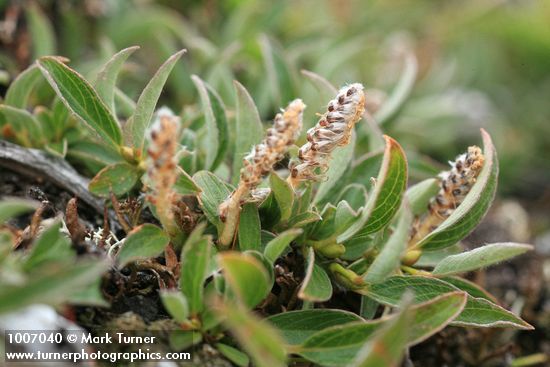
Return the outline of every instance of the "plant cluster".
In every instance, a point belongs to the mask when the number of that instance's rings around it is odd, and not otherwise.
[[[167,59],[134,102],[115,86],[118,74],[135,46],[116,53],[93,78],[84,78],[59,57],[41,57],[11,84],[0,107],[2,136],[28,149],[35,148],[94,175],[86,188],[94,195],[106,199],[103,227],[86,228],[79,219],[75,201],[59,219],[43,218],[45,204],[7,198],[0,203],[0,250],[1,256],[0,313],[10,312],[32,303],[83,304],[107,307],[115,298],[105,288],[116,274],[130,273],[125,287],[131,287],[137,272],[155,275],[154,293],[160,295],[165,314],[175,321],[172,349],[183,350],[199,343],[211,344],[236,365],[283,366],[292,360],[303,359],[322,366],[398,366],[407,349],[450,325],[462,327],[532,329],[531,325],[499,305],[495,297],[460,275],[503,261],[528,251],[532,246],[513,243],[490,243],[462,253],[459,243],[477,226],[488,210],[495,194],[498,176],[497,153],[488,132],[481,130],[482,148],[473,146],[451,163],[451,170],[409,186],[408,160],[399,142],[373,128],[368,131],[370,151],[361,150],[354,126],[373,120],[366,110],[370,94],[357,82],[337,90],[318,74],[307,74],[320,93],[334,95],[316,124],[300,138],[306,105],[297,98],[276,116],[265,134],[255,103],[243,85],[234,82],[235,111],[225,105],[216,89],[197,76],[191,76],[201,102],[200,116],[188,121],[165,109],[156,106],[165,82],[184,50]],[[30,96],[36,88],[53,91],[48,106],[37,106],[29,112]],[[34,209],[31,223],[23,233],[6,221]]]

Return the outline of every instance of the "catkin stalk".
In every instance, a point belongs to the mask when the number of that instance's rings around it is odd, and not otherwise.
[[[274,121],[274,126],[267,130],[267,135],[261,143],[255,146],[249,154],[244,158],[243,167],[240,172],[240,181],[235,191],[220,205],[219,210],[220,217],[224,223],[224,227],[220,236],[217,242],[223,247],[228,247],[233,241],[239,219],[242,201],[248,197],[253,189],[259,185],[265,175],[272,171],[273,165],[282,159],[289,146],[293,144],[299,135],[302,127],[302,117],[305,106],[299,98],[290,103],[284,111],[276,115]]]

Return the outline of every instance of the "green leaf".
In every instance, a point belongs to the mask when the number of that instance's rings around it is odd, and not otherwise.
[[[127,193],[136,183],[140,177],[141,173],[136,166],[123,162],[110,165],[102,169],[89,183],[89,189],[93,194],[104,197],[108,197],[112,191],[117,196]]]
[[[327,179],[320,184],[314,199],[314,203],[323,203],[330,199],[329,194],[331,190],[341,181],[342,177],[349,169],[353,156],[355,146],[356,136],[355,131],[352,131],[350,142],[346,146],[340,147],[333,152],[331,160],[329,162],[329,167],[326,173]]]
[[[277,328],[282,334],[287,344],[292,345],[298,345],[302,343],[311,336],[323,330],[331,327],[345,324],[357,321],[363,321],[363,319],[354,313],[337,309],[312,309],[308,310],[304,310],[284,312],[268,317],[267,320]]]
[[[346,186],[344,188],[340,194],[336,202],[346,201],[352,209],[357,211],[364,206],[368,198],[368,195],[365,186],[361,184],[354,183]]]
[[[413,322],[414,311],[409,306],[404,308],[395,316],[375,333],[359,351],[351,364],[354,367],[376,367],[380,366],[395,367],[399,366],[404,354],[408,338],[411,331],[411,322]]]
[[[86,306],[103,307],[107,308],[110,307],[110,303],[105,300],[101,288],[102,281],[101,277],[97,277],[94,282],[85,285],[79,290],[74,292],[67,301],[71,305]]]
[[[42,73],[35,62],[24,71],[17,76],[7,89],[4,102],[7,105],[18,108],[26,108],[29,103],[29,98],[33,90],[42,79]]]
[[[465,292],[457,291],[443,294],[425,302],[412,306],[412,310],[414,310],[414,319],[409,327],[410,331],[408,341],[409,346],[422,342],[441,330],[455,319],[462,311],[467,303],[468,297]]]
[[[310,211],[307,211],[300,214],[294,216],[289,219],[288,227],[298,228],[303,227],[308,224],[313,223],[322,219],[320,215],[318,213]]]
[[[334,223],[334,234],[338,235],[346,231],[358,217],[359,215],[348,203],[347,201],[343,200],[338,203],[335,214]]]
[[[339,243],[344,242],[360,231],[364,234],[374,233],[384,227],[390,222],[400,205],[402,196],[407,184],[407,161],[403,150],[399,144],[393,139],[385,135],[386,145],[383,159],[374,189],[370,194],[367,204],[363,210],[359,219],[355,222],[342,234],[337,239]]]
[[[191,314],[195,315],[204,309],[204,304],[203,300],[204,294],[204,282],[208,274],[208,266],[211,259],[211,249],[213,245],[210,237],[202,236],[203,226],[198,226],[191,234],[183,247],[181,255],[181,264],[180,287],[182,292],[188,301]]]
[[[40,303],[52,305],[58,305],[70,299],[72,295],[77,293],[87,286],[94,283],[109,267],[109,263],[95,259],[91,261],[81,261],[62,267],[52,267],[47,271],[43,271],[39,274],[31,275],[25,284],[17,286],[0,286],[0,314],[20,310],[25,307],[32,304]]]
[[[349,181],[352,182],[359,183],[360,185],[367,186],[367,183],[371,181],[378,173],[382,164],[384,156],[385,149],[380,149],[375,151],[370,152],[356,159],[352,166]]]
[[[219,343],[215,344],[215,346],[218,351],[224,356],[237,366],[242,367],[248,367],[250,363],[250,359],[246,354],[242,352],[237,349],[225,344]]]
[[[427,208],[430,201],[439,191],[439,183],[437,179],[433,178],[429,178],[414,185],[407,189],[406,194],[405,194],[410,206],[413,215],[418,216],[422,214],[427,211]]]
[[[417,276],[395,276],[389,278],[382,283],[375,284],[368,287],[365,294],[384,304],[392,306],[397,306],[401,297],[407,290],[414,292],[416,302],[421,302],[429,300],[446,293],[455,292],[459,289],[452,285],[436,278]],[[518,329],[531,329],[533,327],[509,311],[483,298],[476,298],[468,296],[467,304],[461,314],[453,321],[453,325],[463,326],[486,327],[508,327]]]
[[[120,128],[116,119],[111,113],[91,85],[78,73],[65,65],[55,57],[43,57],[37,61],[39,67],[46,78],[59,97],[71,112],[73,112],[83,123],[89,127],[102,138],[105,144],[110,145],[116,148],[121,145],[122,141]]]
[[[225,113],[225,107],[219,95],[205,82],[195,75],[192,75],[191,78],[199,93],[201,104],[205,119],[206,129],[206,139],[205,143],[206,155],[205,169],[214,170],[223,161],[228,144],[228,134],[227,119]]]
[[[273,103],[279,106],[285,105],[290,101],[294,99],[294,80],[288,64],[279,50],[273,46],[268,37],[263,33],[259,38],[259,42],[264,63],[266,69],[268,86],[271,94]]]
[[[257,258],[250,254],[234,252],[223,252],[217,256],[219,266],[223,269],[225,280],[230,292],[243,304],[251,309],[264,299],[271,290],[271,285],[269,275],[265,269],[263,264]]]
[[[185,195],[196,194],[200,192],[201,190],[193,180],[189,174],[179,167],[177,167],[179,174],[175,184],[174,185],[174,190],[181,195]]]
[[[170,348],[174,351],[182,351],[186,350],[195,345],[201,342],[203,339],[202,333],[197,331],[191,330],[173,330],[169,335],[169,342]]]
[[[126,238],[124,244],[117,257],[121,268],[134,260],[151,258],[160,255],[168,244],[170,240],[169,236],[160,228],[151,224],[144,224],[133,229]]]
[[[303,342],[301,346],[297,348],[298,353],[312,362],[330,366],[349,366],[363,347],[375,337],[376,333],[393,324],[399,316],[390,315],[371,321],[353,321],[334,323],[325,326],[324,321],[320,318],[313,319],[312,321],[319,324],[316,328],[317,332],[307,333],[307,338],[299,339],[298,343]],[[462,292],[451,292],[435,298],[429,301],[411,306],[409,311],[412,317],[407,325],[407,335],[403,345],[410,346],[425,340],[445,327],[460,313],[466,302],[466,294]],[[295,322],[296,326],[286,326],[290,328],[301,326],[307,327],[309,321],[307,315],[304,315],[304,321],[300,322],[294,318],[287,317],[291,320],[286,321],[285,316],[281,316],[283,335],[287,336],[284,327],[291,322]],[[290,333],[290,337],[301,337],[300,333]]]
[[[193,176],[193,180],[201,190],[199,197],[200,204],[208,220],[212,223],[217,226],[219,230],[222,225],[218,212],[219,205],[230,195],[231,191],[225,183],[212,173],[207,171],[199,171]]]
[[[231,302],[223,302],[219,300],[213,305],[217,314],[224,319],[224,323],[227,328],[235,337],[239,343],[252,359],[254,366],[261,367],[282,367],[287,366],[286,359],[286,353],[283,347],[283,341],[277,330],[272,327],[267,321],[259,319],[256,315],[248,311],[243,307]]]
[[[232,181],[235,185],[239,182],[240,173],[245,155],[250,152],[253,146],[260,143],[264,135],[264,129],[256,106],[252,98],[244,86],[237,81],[233,82],[236,95],[236,116],[235,149],[232,167]]]
[[[138,100],[134,114],[127,122],[124,127],[124,139],[127,144],[132,146],[139,151],[143,150],[146,132],[150,125],[154,111],[161,93],[168,77],[174,66],[179,59],[186,51],[185,49],[179,51],[167,59],[161,66],[149,82],[142,92]]]
[[[483,152],[485,157],[484,165],[474,185],[464,200],[452,214],[440,225],[417,244],[418,247],[428,251],[436,250],[453,245],[469,234],[478,224],[485,215],[489,208],[495,195],[498,177],[498,164],[496,152],[489,135],[483,128],[481,132],[483,138],[484,146]]]
[[[0,225],[10,219],[34,210],[38,209],[38,202],[19,198],[4,198],[0,203]]]
[[[277,202],[281,216],[280,220],[285,221],[289,219],[291,215],[294,202],[294,198],[295,194],[293,189],[287,181],[283,179],[274,172],[271,172],[269,180],[271,189]]]
[[[457,276],[449,276],[441,278],[440,279],[456,287],[461,290],[466,292],[470,295],[475,298],[483,298],[494,303],[498,303],[495,297],[485,290],[478,285],[468,280],[461,278]]]
[[[29,255],[24,262],[23,269],[28,271],[50,261],[63,260],[71,261],[72,263],[75,254],[71,247],[71,243],[68,237],[60,232],[61,222],[58,221],[46,229],[44,231],[33,244]]]
[[[511,258],[522,254],[533,249],[533,246],[525,244],[509,243],[500,243],[490,244],[459,254],[450,256],[445,258],[436,266],[432,272],[435,275],[449,275],[466,272],[486,267]]]
[[[405,58],[404,70],[396,86],[389,97],[381,107],[373,116],[380,125],[391,122],[398,115],[410,94],[413,88],[416,78],[418,70],[418,63],[415,55],[411,51]]]
[[[279,234],[273,239],[268,242],[264,250],[264,255],[267,260],[272,264],[274,264],[277,258],[282,255],[284,251],[296,237],[300,235],[303,231],[300,229],[290,229]]]
[[[356,260],[361,257],[364,253],[375,246],[376,242],[372,235],[364,235],[359,233],[353,236],[350,240],[348,240],[343,244],[346,250],[344,254],[339,258],[346,260]]]
[[[18,142],[29,147],[38,147],[42,145],[44,139],[42,129],[42,127],[37,119],[31,114],[25,110],[5,105],[0,105],[0,113],[4,115],[8,124],[10,124]]]
[[[98,74],[95,86],[97,92],[99,96],[110,109],[116,116],[115,102],[114,104],[115,91],[115,87],[118,75],[123,65],[129,56],[139,48],[139,46],[135,46],[126,48],[115,54],[102,68]]]
[[[420,259],[415,263],[415,267],[419,268],[426,267],[434,267],[442,260],[450,255],[457,254],[463,252],[464,249],[460,242],[452,246],[441,249],[442,250],[422,252]]]
[[[313,302],[323,302],[328,300],[331,298],[333,290],[331,281],[324,269],[315,263],[315,253],[312,247],[308,247],[308,252],[306,269],[304,279],[298,293],[298,297],[303,300]]]
[[[54,54],[56,49],[56,39],[53,28],[48,17],[41,10],[37,3],[31,3],[24,8],[26,12],[26,17],[28,24],[28,28],[30,32],[30,39],[32,43],[33,59],[48,55]]]
[[[114,96],[115,100],[114,105],[119,108],[116,111],[117,115],[122,117],[128,119],[134,114],[136,107],[136,103],[129,96],[119,89],[120,88],[115,87],[114,90],[115,95]]]
[[[184,295],[180,292],[176,290],[161,290],[159,293],[163,304],[165,308],[168,312],[171,317],[178,322],[182,323],[186,321],[189,315],[189,306],[187,300]]]
[[[399,268],[401,262],[401,258],[406,249],[408,239],[413,218],[412,214],[409,209],[408,205],[402,205],[395,230],[383,246],[381,252],[378,254],[366,273],[363,277],[367,283],[375,283],[382,282]]]
[[[240,215],[239,226],[238,230],[239,248],[241,251],[250,250],[255,250],[259,251],[261,248],[261,224],[258,209],[255,203],[247,203],[242,206],[242,209]]]
[[[374,333],[380,327],[380,323],[368,322],[354,322],[350,323],[328,327],[322,329],[305,340],[302,345],[298,347],[297,354],[316,364],[324,366],[348,366],[353,360],[362,346]]]
[[[338,91],[330,82],[323,77],[313,72],[306,70],[301,70],[301,72],[316,88],[321,95],[322,99],[327,101],[332,99],[336,95]]]
[[[105,146],[98,143],[91,142],[87,142],[83,141],[73,145],[69,149],[67,154],[68,156],[76,158],[81,161],[85,161],[100,165],[100,167],[113,164],[121,161],[122,157],[115,151],[111,149],[109,149]]]

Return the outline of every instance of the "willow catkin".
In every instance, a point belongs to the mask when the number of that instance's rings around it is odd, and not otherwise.
[[[180,123],[177,117],[168,112],[161,112],[158,119],[152,126],[148,136],[149,146],[147,152],[148,156],[147,165],[147,177],[151,190],[147,196],[147,200],[154,204],[158,216],[162,224],[167,231],[172,234],[177,230],[177,226],[174,221],[173,204],[179,199],[179,195],[174,191],[173,187],[176,182],[178,177],[177,162],[177,155],[179,148]]]
[[[282,159],[289,146],[293,145],[300,133],[302,128],[302,117],[305,106],[299,98],[290,103],[286,109],[275,116],[273,127],[269,128],[265,138],[260,144],[256,145],[248,155],[244,158],[243,167],[240,172],[240,184],[247,186],[249,190],[255,188],[261,181],[264,176],[272,170],[273,165]]]
[[[328,104],[327,111],[319,120],[315,126],[308,130],[307,135],[307,143],[300,148],[298,155],[298,162],[292,162],[289,168],[291,173],[288,180],[294,188],[301,182],[307,180],[319,180],[328,168],[328,163],[334,149],[339,146],[343,146],[348,144],[355,124],[360,120],[365,108],[365,100],[364,89],[362,85],[358,83],[354,83],[340,89],[335,99],[331,100]]]
[[[443,172],[439,175],[440,185],[439,193],[429,202],[428,211],[424,216],[417,219],[413,227],[410,240],[408,245],[413,246],[441,224],[445,219],[449,217],[462,202],[474,184],[483,166],[485,159],[481,149],[476,146],[469,146],[467,152],[458,156],[454,162],[449,162],[452,168],[448,171]]]
[[[220,218],[226,223],[218,241],[223,246],[227,246],[232,242],[236,227],[240,211],[240,207],[241,201],[247,197],[261,182],[264,176],[272,171],[274,164],[281,160],[288,149],[296,140],[299,135],[302,128],[302,121],[305,105],[300,99],[296,99],[289,104],[285,110],[275,116],[274,123],[272,127],[268,129],[266,136],[261,143],[255,146],[247,156],[243,159],[243,166],[240,172],[240,180],[236,189],[219,207]]]

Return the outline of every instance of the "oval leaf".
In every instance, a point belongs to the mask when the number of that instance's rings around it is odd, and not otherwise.
[[[338,91],[328,80],[321,76],[316,73],[306,70],[301,70],[301,72],[316,88],[323,98],[323,100],[330,100],[336,95]]]
[[[239,248],[241,251],[250,250],[255,250],[260,251],[261,247],[261,224],[258,209],[255,203],[247,203],[242,206],[239,221],[238,235],[239,243]]]
[[[418,70],[418,62],[413,52],[407,54],[404,61],[404,69],[398,83],[392,92],[390,96],[384,103],[379,110],[375,113],[374,117],[380,126],[395,119],[405,103],[413,88],[416,78]]]
[[[172,290],[163,290],[159,292],[162,302],[165,308],[168,312],[172,318],[181,323],[186,321],[189,314],[189,308],[187,300],[183,294],[178,291]]]
[[[204,114],[206,127],[206,139],[205,143],[206,155],[205,169],[214,170],[222,161],[226,152],[228,143],[228,136],[227,119],[225,113],[225,107],[219,96],[215,93],[211,87],[197,76],[191,75],[192,80],[198,90],[202,108]]]
[[[264,320],[259,319],[256,315],[235,304],[228,302],[223,302],[219,299],[214,302],[213,307],[218,316],[224,319],[224,324],[228,329],[236,338],[244,349],[252,359],[254,366],[263,367],[286,367],[286,353],[283,347],[284,343],[281,337],[273,327],[269,323]]]
[[[137,50],[140,46],[134,46],[132,47],[126,48],[115,54],[102,68],[98,74],[97,79],[95,84],[95,88],[99,96],[115,115],[116,115],[114,100],[115,92],[115,86],[118,75],[124,63],[131,54]]]
[[[276,260],[284,251],[295,238],[303,232],[301,229],[290,229],[281,233],[275,238],[269,241],[266,246],[264,251],[264,255],[267,260],[272,264],[274,264]]]
[[[370,195],[366,205],[361,214],[360,218],[355,222],[342,234],[337,239],[339,243],[343,242],[351,238],[355,234],[360,231],[364,234],[376,232],[385,226],[390,222],[400,205],[402,196],[407,184],[407,161],[403,150],[399,144],[393,139],[385,135],[386,145],[383,159],[374,189]]]
[[[491,137],[483,128],[481,132],[484,144],[483,152],[485,157],[484,165],[474,185],[464,200],[452,214],[439,226],[416,245],[420,248],[430,251],[441,249],[453,245],[465,237],[475,228],[485,215],[489,208],[495,195],[496,191],[498,176],[498,165],[496,151],[492,143]]]
[[[268,83],[267,84],[271,94],[274,104],[280,106],[285,105],[294,98],[294,80],[288,64],[279,49],[273,46],[269,38],[263,33],[259,38],[260,47],[266,70]]]
[[[247,307],[252,308],[264,299],[271,290],[270,278],[262,263],[253,255],[234,252],[225,252],[218,255],[218,263],[223,270],[227,285],[233,294]]]
[[[371,321],[351,322],[324,326],[322,319],[315,320],[321,324],[316,333],[307,338],[299,348],[299,354],[313,362],[331,366],[349,366],[365,344],[373,340],[375,333],[392,324],[399,316],[392,315]],[[461,311],[465,305],[467,296],[464,292],[451,292],[426,302],[411,306],[410,311],[412,317],[407,325],[407,336],[403,342],[403,346],[410,346],[421,342],[439,331],[451,322]],[[296,320],[299,326],[305,322],[300,323]],[[379,365],[387,365],[383,363]]]
[[[308,255],[306,271],[304,279],[297,296],[301,299],[312,302],[321,302],[326,301],[331,298],[333,290],[331,281],[325,270],[315,263],[315,253],[312,247],[308,247]]]
[[[398,269],[401,262],[401,257],[405,251],[410,231],[410,227],[412,223],[413,217],[407,205],[402,205],[398,222],[394,231],[382,248],[381,252],[376,257],[374,261],[369,267],[367,272],[363,277],[367,283],[376,283],[381,282]]]
[[[126,238],[124,244],[117,257],[122,267],[132,261],[154,257],[160,255],[168,244],[170,240],[168,235],[160,228],[151,224],[145,224],[133,229]]]
[[[483,246],[460,254],[448,256],[438,263],[432,273],[435,275],[449,275],[466,272],[486,267],[511,258],[522,254],[533,249],[532,245],[513,243],[496,243]]]
[[[244,353],[237,349],[225,344],[219,343],[215,344],[215,346],[218,351],[228,359],[235,364],[240,367],[248,367],[250,364],[250,360],[248,356]]]
[[[204,282],[208,274],[208,266],[211,259],[211,251],[212,245],[210,237],[202,236],[203,226],[198,226],[191,234],[183,247],[181,255],[181,261],[180,287],[182,292],[188,301],[190,311],[192,315],[195,315],[203,310],[204,306],[203,300],[204,290]]]
[[[0,203],[0,224],[2,224],[9,219],[13,218],[17,216],[37,209],[39,204],[35,201],[18,198],[4,198]]]
[[[67,301],[84,288],[93,284],[100,278],[103,273],[109,269],[110,264],[104,261],[99,261],[95,259],[91,261],[81,261],[62,267],[57,267],[53,268],[46,274],[41,274],[40,276],[30,277],[28,281],[22,286],[2,286],[0,289],[0,314],[17,311],[29,305],[34,304],[41,303],[55,306]]]
[[[42,75],[36,63],[34,63],[24,71],[18,75],[8,88],[5,95],[5,104],[19,108],[26,108],[29,102],[29,97],[35,87],[42,79]]]
[[[292,213],[292,209],[294,204],[294,199],[295,195],[294,191],[288,182],[282,178],[273,171],[270,175],[269,179],[271,190],[274,196],[280,211],[280,220],[285,221],[289,219]]]
[[[4,115],[8,124],[11,125],[14,134],[18,142],[23,145],[29,147],[40,147],[43,143],[44,138],[41,124],[39,122],[34,116],[25,110],[5,105],[0,105],[0,113]]]
[[[334,309],[311,309],[309,310],[303,310],[286,312],[271,316],[267,320],[271,322],[282,334],[287,344],[292,345],[299,345],[312,335],[330,327],[358,321],[364,321],[361,317],[351,312]]]
[[[498,302],[495,297],[485,290],[478,285],[472,282],[457,276],[447,276],[440,279],[446,282],[453,285],[461,290],[466,292],[470,295],[475,298],[484,298],[494,303]]]
[[[222,225],[218,212],[219,205],[230,195],[231,191],[225,183],[212,173],[207,171],[199,171],[193,176],[193,180],[201,190],[199,197],[200,204],[208,220],[212,223],[217,226],[219,230]]]
[[[100,136],[106,144],[116,147],[120,146],[122,142],[121,132],[117,121],[93,88],[80,74],[65,65],[58,59],[54,57],[42,57],[37,62],[39,67],[46,78],[59,97],[67,107],[71,111],[84,123]]]
[[[397,367],[400,363],[405,352],[407,340],[411,330],[410,324],[413,320],[414,311],[408,307],[403,309],[382,327],[363,345],[350,365],[353,367],[376,367],[380,366],[393,367]]]
[[[264,135],[264,129],[262,125],[258,110],[252,98],[244,86],[237,81],[233,82],[237,100],[236,111],[235,151],[233,161],[232,181],[235,185],[239,182],[240,173],[245,155],[249,153],[253,146],[261,142]]]
[[[164,62],[144,89],[141,94],[136,105],[135,111],[133,115],[124,126],[124,137],[127,144],[131,145],[139,151],[143,150],[146,132],[150,125],[153,114],[159,98],[167,79],[175,64],[187,50],[183,49],[173,55]]]
[[[175,191],[181,195],[188,195],[192,194],[193,195],[198,193],[201,191],[200,189],[189,174],[179,167],[177,169],[179,173],[177,180],[173,187]]]
[[[128,192],[136,183],[140,176],[140,171],[134,166],[124,162],[113,164],[102,169],[89,183],[89,190],[94,194],[104,197],[108,197],[111,192],[118,196]]]
[[[33,53],[33,59],[43,56],[55,53],[56,45],[56,39],[53,27],[48,16],[46,16],[37,3],[31,3],[25,6],[27,24],[30,34],[29,39],[31,40]]]
[[[384,282],[372,285],[365,290],[367,295],[381,303],[392,306],[398,306],[400,298],[407,290],[413,292],[417,303],[429,300],[446,293],[455,292],[459,289],[452,285],[441,280],[435,278],[419,276],[395,276],[389,278]],[[475,298],[469,295],[467,302],[462,312],[453,322],[454,325],[464,326],[485,327],[507,327],[519,329],[531,329],[533,327],[509,311],[483,298]]]

